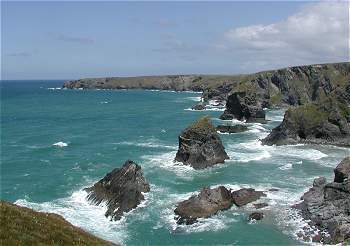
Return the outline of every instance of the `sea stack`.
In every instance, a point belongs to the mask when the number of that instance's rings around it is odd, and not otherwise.
[[[262,142],[267,145],[277,145],[302,143],[323,144],[332,144],[346,146],[350,146],[350,112],[349,105],[343,103],[332,97],[328,97],[321,102],[313,103],[308,104],[294,108],[291,108],[286,111],[283,121],[280,125],[272,130],[272,131]]]
[[[120,220],[124,212],[127,212],[137,207],[144,198],[142,193],[150,191],[149,183],[145,180],[140,166],[131,160],[127,160],[121,168],[116,168],[109,173],[102,179],[89,188],[84,189],[88,192],[88,200],[97,205],[106,201],[107,207],[106,217],[110,217],[114,220]]]
[[[176,155],[175,160],[181,162],[186,165],[189,165],[196,169],[203,169],[214,165],[220,163],[224,163],[225,160],[229,158],[225,150],[218,133],[217,133],[216,129],[211,122],[210,118],[206,116],[206,117],[201,118],[196,122],[191,125],[184,130],[179,137],[179,147]]]
[[[244,91],[240,92],[234,92],[228,96],[226,104],[226,109],[220,118],[224,120],[230,120],[234,118],[241,120],[245,120],[248,122],[257,122],[264,123],[266,122],[265,117],[265,113],[263,109],[262,104],[258,98],[257,94],[249,92]]]
[[[294,207],[300,209],[302,217],[306,220],[310,220],[309,224],[317,229],[316,231],[316,235],[303,235],[303,237],[307,239],[311,237],[313,241],[319,241],[328,244],[336,244],[341,243],[345,245],[350,244],[350,182],[349,178],[350,172],[350,155],[340,162],[340,164],[334,169],[335,177],[333,182],[327,183],[325,177],[316,178],[313,183],[313,187],[300,198],[304,201]]]

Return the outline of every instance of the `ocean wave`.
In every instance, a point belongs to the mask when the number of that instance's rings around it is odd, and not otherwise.
[[[50,87],[46,89],[50,90],[60,90],[63,88],[59,87]]]
[[[16,201],[15,204],[31,208],[37,211],[55,213],[61,215],[68,221],[74,225],[82,228],[92,233],[105,239],[120,243],[123,243],[129,236],[126,229],[126,223],[125,223],[127,216],[118,221],[111,221],[105,217],[106,208],[106,204],[101,204],[98,206],[92,205],[86,200],[87,193],[83,190],[75,191],[70,197],[58,199],[50,202],[37,203],[28,201],[27,199],[21,199]]]
[[[67,143],[60,141],[61,142],[57,142],[53,144],[53,146],[62,147],[60,148],[65,147],[69,146],[68,145]]]
[[[176,151],[170,151],[172,152],[158,154],[156,155],[145,155],[140,158],[144,159],[147,163],[147,167],[148,166],[152,168],[160,168],[166,171],[172,172],[176,174],[179,177],[183,178],[187,180],[192,180],[193,176],[193,174],[197,171],[188,165],[184,165],[183,163],[178,162],[174,160],[176,155]]]
[[[142,142],[126,141],[114,143],[112,144],[121,145],[125,145],[141,147],[146,148],[152,148],[165,149],[176,150],[177,148],[177,146],[167,145],[163,144],[156,140],[154,140],[150,139],[152,140],[147,140],[147,142]]]

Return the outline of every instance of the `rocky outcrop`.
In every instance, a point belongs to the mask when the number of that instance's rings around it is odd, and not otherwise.
[[[219,211],[229,209],[233,204],[233,202],[230,191],[223,186],[218,187],[213,189],[207,188],[202,189],[198,195],[191,196],[188,200],[183,201],[178,204],[174,212],[175,212],[178,225],[179,224],[192,224],[196,222],[198,218],[207,218],[215,214]]]
[[[260,209],[268,206],[268,204],[266,203],[257,203],[255,204],[252,205],[257,209]]]
[[[335,173],[335,177],[334,182],[327,183],[325,178],[321,177],[314,180],[313,187],[300,198],[304,201],[294,207],[300,209],[302,215],[306,220],[310,220],[309,224],[319,230],[313,237],[313,240],[320,241],[329,244],[343,243],[348,244],[350,243],[350,181],[348,178],[350,174],[349,172],[350,168],[350,155],[340,163],[334,171]],[[306,239],[308,239],[308,235],[305,235]]]
[[[248,122],[265,121],[265,113],[263,109],[262,104],[257,98],[257,94],[244,91],[240,92],[235,92],[228,97],[226,104],[226,109],[222,116],[219,117],[222,119],[232,119],[231,117],[235,118],[239,120],[245,120]]]
[[[218,131],[222,133],[236,133],[243,132],[248,130],[248,127],[244,125],[219,125],[216,127],[217,131]]]
[[[249,215],[249,220],[253,220],[257,221],[258,220],[262,220],[264,218],[264,214],[261,212],[254,212]]]
[[[263,196],[267,196],[266,195],[264,192],[260,191],[256,191],[255,189],[251,188],[242,188],[242,189],[232,192],[232,196],[234,204],[239,207],[243,206],[249,203],[253,202],[257,200]]]
[[[102,179],[89,188],[84,189],[88,192],[88,200],[97,205],[105,201],[107,205],[106,217],[111,217],[111,219],[118,220],[122,217],[123,213],[131,210],[135,208],[144,200],[144,196],[142,193],[150,191],[150,186],[143,176],[143,174],[140,166],[132,161],[127,160],[121,168],[116,168],[109,173]]]
[[[239,207],[243,206],[249,203],[257,200],[261,197],[266,195],[261,191],[256,191],[250,188],[246,188],[231,192],[232,191],[222,186],[218,186],[220,187],[209,189],[211,188],[204,188],[200,191],[198,195],[193,195],[188,199],[179,203],[174,211],[176,218],[178,224],[192,224],[197,222],[198,218],[207,218],[214,215],[219,211],[228,209],[234,204]]]
[[[343,104],[331,97],[329,97],[320,102],[305,105],[295,108],[291,108],[285,113],[283,121],[278,127],[274,128],[270,134],[263,140],[263,144],[272,145],[276,144],[277,145],[303,143],[326,144],[333,144],[346,146],[350,146],[350,126],[349,122],[350,116],[350,110],[348,106]]]
[[[205,110],[206,106],[206,104],[202,102],[200,103],[194,105],[194,107],[193,105],[191,109],[194,110]]]
[[[196,169],[201,169],[212,166],[219,163],[224,163],[225,160],[229,158],[226,152],[218,134],[215,128],[212,124],[209,117],[203,117],[193,124],[184,130],[179,137],[179,147],[176,155],[175,160],[181,162],[186,165],[189,165]]]

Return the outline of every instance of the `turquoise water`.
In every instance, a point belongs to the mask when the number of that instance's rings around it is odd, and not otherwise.
[[[283,110],[267,111],[268,124],[248,124],[249,132],[227,135],[221,133],[222,140],[231,159],[224,164],[209,169],[197,171],[173,161],[177,147],[177,138],[182,129],[202,115],[210,115],[215,124],[219,123],[220,109],[213,107],[205,111],[194,111],[188,110],[199,98],[201,94],[185,92],[180,93],[159,91],[60,90],[63,81],[1,81],[1,199],[6,200],[41,211],[59,213],[72,223],[103,238],[127,245],[165,245],[194,244],[249,245],[286,245],[301,244],[294,236],[305,224],[290,207],[312,183],[313,178],[322,175],[332,179],[332,170],[341,159],[349,153],[349,149],[327,146],[304,145],[275,147],[263,146],[258,141],[283,120]],[[179,226],[175,224],[173,211],[177,202],[187,198],[203,187],[225,185],[233,189],[248,187],[264,190],[278,188],[278,192],[268,192],[268,196],[260,200],[271,205],[264,210],[266,216],[263,221],[256,223],[247,223],[247,216],[253,209],[251,205],[241,208],[234,207],[211,218],[190,226]],[[141,206],[127,214],[121,221],[112,222],[104,217],[105,208],[91,205],[85,200],[86,193],[81,189],[94,183],[115,167],[121,166],[129,158],[140,164],[152,189]],[[68,145],[63,147],[53,145],[60,142]]]

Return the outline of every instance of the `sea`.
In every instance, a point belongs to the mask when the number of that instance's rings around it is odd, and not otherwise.
[[[320,145],[264,146],[259,141],[283,120],[284,110],[266,110],[268,124],[223,121],[218,118],[224,109],[212,104],[204,111],[194,111],[190,108],[201,99],[201,93],[146,90],[73,90],[61,89],[64,80],[1,81],[1,199],[40,211],[60,214],[68,221],[99,237],[125,245],[303,245],[297,235],[300,231],[308,229],[308,225],[291,206],[299,202],[301,195],[311,187],[314,178],[324,176],[330,181],[333,177],[333,168],[350,152],[349,148]],[[129,212],[120,221],[112,221],[104,216],[106,205],[92,206],[86,199],[87,194],[83,189],[92,185],[110,171],[121,166],[128,158],[141,165],[145,177],[150,184],[151,191],[145,194],[145,200],[135,209]],[[266,191],[267,196],[257,201],[269,203],[268,207],[261,209],[265,216],[263,220],[256,222],[248,221],[249,214],[255,210],[252,204],[239,208],[235,206],[210,218],[202,219],[192,225],[177,225],[173,213],[177,203],[197,193],[204,187],[214,187],[223,185],[234,190],[246,187]],[[233,134],[219,134],[230,158],[226,162],[204,170],[197,170],[174,161],[178,145],[178,135],[190,124],[205,115],[209,115],[214,124],[242,124],[248,126],[249,131]],[[274,188],[278,191],[267,191]]]

